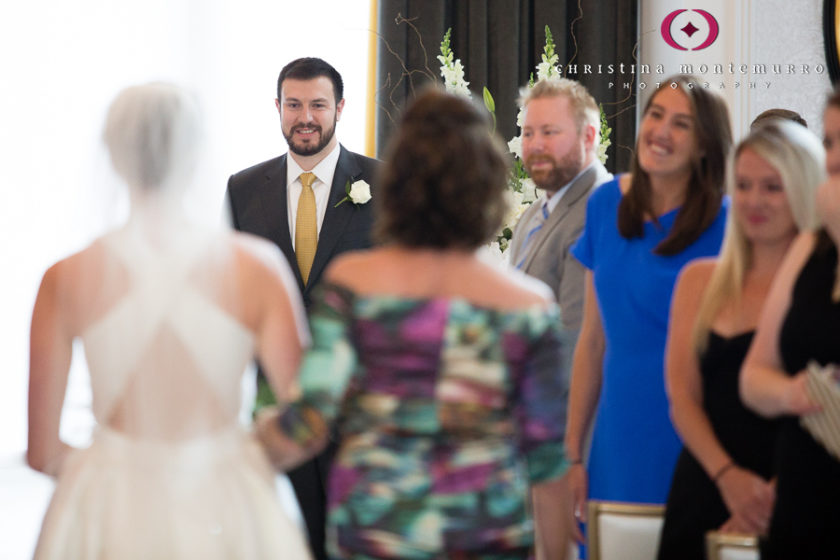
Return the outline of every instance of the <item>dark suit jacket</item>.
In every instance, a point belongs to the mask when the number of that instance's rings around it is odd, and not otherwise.
[[[364,179],[371,187],[371,195],[376,197],[375,176],[380,162],[349,151],[341,146],[308,284],[304,286],[294,253],[287,212],[287,177],[286,154],[233,174],[228,181],[227,196],[234,227],[238,230],[255,234],[272,241],[281,249],[297,279],[307,312],[310,308],[313,288],[318,284],[330,259],[343,252],[371,247],[370,231],[373,219],[373,200],[359,206],[347,201],[335,207],[346,195],[346,183]],[[288,473],[296,494],[306,523],[313,555],[317,560],[326,559],[324,547],[326,514],[326,486],[329,469],[336,447],[333,443],[320,455]],[[264,376],[258,372],[258,395],[267,386]]]
[[[371,187],[371,194],[375,196],[375,175],[380,161],[351,152],[340,146],[340,154],[338,159],[308,284],[304,287],[293,249],[287,213],[287,179],[286,154],[259,164],[232,175],[228,183],[227,194],[233,225],[237,230],[252,233],[273,241],[282,251],[296,276],[306,308],[310,307],[312,290],[318,283],[329,261],[335,256],[343,252],[371,247],[370,233],[373,217],[373,200],[359,206],[347,201],[336,207],[339,201],[346,196],[345,187],[348,181],[365,180]]]

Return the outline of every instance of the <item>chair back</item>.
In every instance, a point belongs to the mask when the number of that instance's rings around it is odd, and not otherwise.
[[[592,560],[649,560],[656,557],[660,535],[664,517],[664,505],[626,503],[591,500],[588,505],[587,544],[588,557]]]
[[[706,535],[706,542],[707,556],[708,560],[759,560],[758,540],[754,535],[727,533],[721,533],[717,531],[709,531]]]

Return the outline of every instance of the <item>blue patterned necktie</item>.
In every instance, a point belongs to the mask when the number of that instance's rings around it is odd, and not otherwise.
[[[526,237],[522,245],[522,258],[516,265],[517,270],[522,268],[529,254],[529,246],[532,240],[542,228],[549,215],[547,201],[543,201],[541,205],[540,211],[535,214],[531,221],[532,225],[531,229],[527,232]]]

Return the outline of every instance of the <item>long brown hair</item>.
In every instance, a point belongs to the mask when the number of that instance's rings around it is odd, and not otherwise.
[[[724,100],[701,84],[696,77],[689,75],[677,75],[663,81],[663,87],[679,88],[689,99],[695,120],[695,130],[699,156],[692,160],[692,168],[685,200],[677,215],[675,222],[669,234],[654,249],[655,254],[669,256],[678,254],[699,238],[715,219],[720,209],[724,190],[726,164],[732,143],[732,137],[728,110]],[[652,191],[649,175],[641,168],[638,155],[638,137],[637,148],[632,161],[631,170],[632,179],[629,189],[620,202],[618,213],[618,230],[624,238],[643,237],[645,219],[650,216],[657,221],[653,210]],[[646,114],[658,92],[648,100],[643,114]]]

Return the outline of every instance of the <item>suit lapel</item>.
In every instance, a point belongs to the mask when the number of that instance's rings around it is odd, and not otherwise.
[[[318,240],[317,248],[310,274],[307,290],[311,286],[317,284],[321,274],[331,258],[336,244],[345,230],[350,220],[357,209],[353,203],[346,201],[336,208],[336,206],[346,195],[346,185],[348,181],[352,182],[358,179],[362,171],[353,155],[340,145],[340,153],[333,178],[324,218]]]
[[[542,246],[551,236],[554,229],[558,227],[573,205],[579,201],[589,190],[598,175],[598,166],[591,166],[573,182],[549,216],[541,230],[537,234],[531,246],[522,269],[527,271],[531,263],[540,251]]]
[[[266,173],[265,182],[260,186],[259,194],[265,222],[266,237],[270,239],[279,246],[296,276],[299,286],[303,291],[303,280],[297,264],[289,228],[287,194],[287,168],[286,159],[287,155],[283,155],[278,160],[278,164]]]

